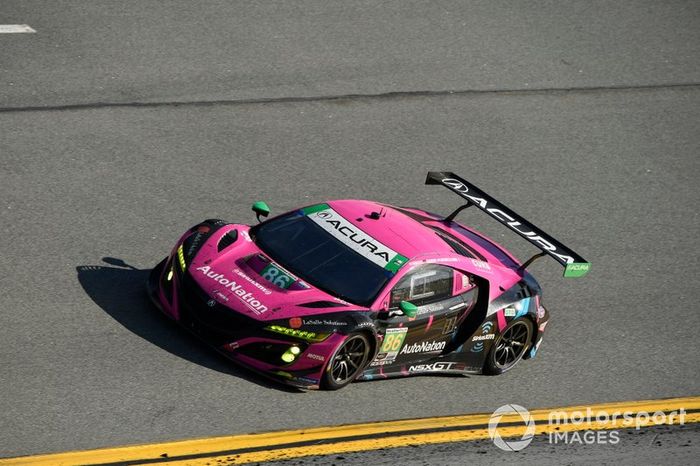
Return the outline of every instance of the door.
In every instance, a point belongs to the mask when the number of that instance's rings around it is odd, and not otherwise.
[[[395,285],[390,294],[389,307],[382,322],[386,329],[378,355],[372,366],[413,363],[434,358],[443,352],[451,340],[461,316],[472,306],[465,299],[471,300],[475,293],[465,292],[463,286],[459,285],[460,293],[455,295],[454,276],[463,276],[450,267],[439,265],[424,265],[410,272]],[[415,318],[406,317],[399,309],[400,301],[409,301],[418,307]]]

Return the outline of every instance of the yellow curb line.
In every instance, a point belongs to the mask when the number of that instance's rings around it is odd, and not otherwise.
[[[489,438],[487,425],[492,416],[488,413],[414,419],[301,429],[198,439],[28,456],[0,459],[0,465],[49,465],[53,466],[119,463],[167,465],[165,464],[204,464],[218,461],[236,464],[284,459],[315,455],[324,455],[417,445],[476,440]],[[646,413],[700,410],[700,397],[679,398],[611,403],[531,410],[531,417],[536,423],[535,434],[571,431],[633,428],[637,426],[644,427],[656,425],[653,418],[644,420],[625,418],[596,420],[595,415],[600,411],[611,415],[615,412]],[[503,437],[522,437],[526,428],[520,414],[504,414],[499,423],[519,423],[523,425],[498,427],[498,433]],[[586,413],[588,409],[594,417],[590,422],[559,424],[549,422],[550,413],[555,412],[568,416]],[[700,423],[700,412],[685,414],[683,423]],[[668,424],[680,424],[680,416],[675,416]],[[451,429],[437,432],[410,432],[420,430]],[[259,451],[237,451],[242,449],[255,449]],[[313,442],[305,445],[294,445],[302,442]]]

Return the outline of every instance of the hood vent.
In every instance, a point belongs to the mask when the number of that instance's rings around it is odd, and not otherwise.
[[[232,244],[238,239],[238,233],[235,229],[230,231],[223,235],[218,244],[217,248],[219,253],[224,249]]]
[[[341,303],[330,301],[314,301],[312,302],[305,303],[297,305],[300,307],[313,308],[318,308],[339,307],[346,307],[346,305]]]

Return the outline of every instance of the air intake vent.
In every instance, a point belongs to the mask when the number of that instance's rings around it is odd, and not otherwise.
[[[298,305],[299,307],[314,308],[340,307],[344,307],[347,306],[341,303],[329,301],[313,301],[315,302],[310,302]]]
[[[238,233],[235,229],[230,231],[223,235],[218,244],[217,248],[220,253],[224,249],[232,244],[238,239]]]

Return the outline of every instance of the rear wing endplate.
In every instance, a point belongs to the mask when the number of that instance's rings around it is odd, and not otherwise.
[[[478,207],[500,223],[508,227],[513,231],[550,256],[565,267],[564,277],[582,277],[590,270],[590,263],[572,250],[542,230],[526,220],[504,205],[474,185],[451,172],[429,172],[426,181],[427,185],[443,185],[461,197],[467,200],[467,206],[471,205]],[[521,268],[527,267],[533,260],[542,255],[540,254],[527,261]],[[464,206],[444,220],[451,221],[459,210],[465,207]]]

